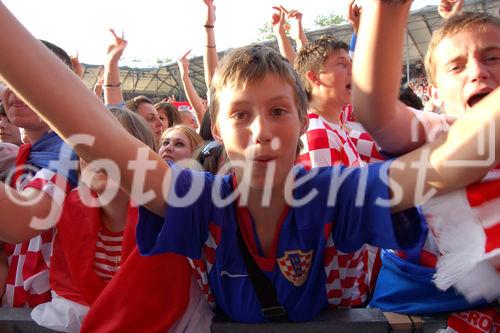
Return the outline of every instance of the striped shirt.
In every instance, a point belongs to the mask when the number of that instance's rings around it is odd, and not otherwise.
[[[119,269],[121,263],[121,259],[123,235],[123,231],[117,232],[112,232],[102,225],[101,226],[97,238],[96,249],[94,259],[94,269],[97,275],[104,279],[105,281],[109,281]]]

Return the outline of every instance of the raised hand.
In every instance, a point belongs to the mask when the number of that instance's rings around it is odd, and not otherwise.
[[[104,66],[100,66],[98,70],[97,77],[96,85],[99,84],[99,85],[103,85],[104,83]]]
[[[78,77],[83,78],[84,74],[84,69],[80,62],[79,63],[78,53],[77,51],[75,56],[71,56],[70,58],[73,69],[73,71]]]
[[[181,77],[184,77],[189,76],[189,59],[187,59],[187,56],[190,54],[191,50],[190,48],[180,59],[179,57],[178,61],[177,61],[180,72]]]
[[[176,102],[176,98],[174,94],[173,94],[167,98],[166,97],[166,101],[164,98],[164,101],[171,103]]]
[[[97,75],[97,79],[95,84],[93,88],[95,94],[102,100],[103,100],[103,94],[104,74],[104,67],[102,66],[100,66]]]
[[[113,41],[108,47],[107,54],[108,58],[113,60],[118,61],[122,55],[127,45],[127,41],[124,38],[123,32],[121,37],[117,36],[117,35],[113,29],[109,29],[109,30],[113,36]]]
[[[216,8],[214,4],[214,0],[203,0],[206,6],[207,6],[206,19],[205,25],[212,26],[214,25],[216,19],[215,12]]]
[[[354,0],[350,0],[348,6],[348,13],[347,18],[350,23],[352,25],[355,35],[356,33],[357,36],[359,27],[361,12],[361,7],[357,2],[359,1]]]
[[[441,17],[446,20],[447,19],[456,14],[462,10],[464,4],[464,0],[440,0],[440,3],[438,7],[438,12]]]
[[[302,13],[296,10],[290,10],[292,11],[288,12],[287,18],[289,19],[290,27],[290,37],[295,40],[300,40],[304,35],[304,33],[302,25]]]
[[[280,35],[285,35],[287,30],[289,30],[290,27],[286,21],[286,16],[289,12],[282,6],[276,7],[278,6],[273,6],[275,7],[272,7],[275,11],[272,16],[271,23],[273,31],[275,35],[282,34]]]

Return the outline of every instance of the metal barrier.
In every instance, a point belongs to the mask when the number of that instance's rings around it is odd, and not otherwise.
[[[325,332],[348,333],[355,333],[359,332],[368,333],[408,333],[413,332],[420,333],[434,333],[437,329],[446,327],[446,316],[428,317],[420,317],[400,315],[389,313],[383,313],[378,309],[345,309],[341,310],[324,310],[314,321],[302,323],[247,324],[224,321],[216,318],[213,323],[211,329],[212,333],[250,333],[254,332],[275,333],[295,333],[310,332],[321,333]],[[57,332],[37,325],[30,317],[31,308],[0,308],[0,333],[50,333]]]

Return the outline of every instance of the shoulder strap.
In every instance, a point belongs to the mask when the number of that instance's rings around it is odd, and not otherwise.
[[[285,322],[289,321],[286,311],[277,298],[277,294],[274,285],[267,277],[254,260],[243,238],[238,222],[236,222],[237,226],[237,238],[240,250],[247,268],[248,274],[261,305],[261,314],[271,322]]]

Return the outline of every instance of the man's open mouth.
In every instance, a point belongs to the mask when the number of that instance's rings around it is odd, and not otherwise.
[[[473,106],[479,102],[491,92],[490,90],[490,92],[480,93],[473,95],[467,100],[467,105],[472,108]]]

